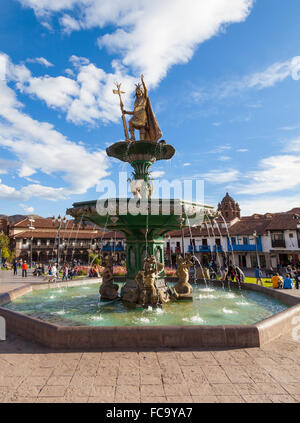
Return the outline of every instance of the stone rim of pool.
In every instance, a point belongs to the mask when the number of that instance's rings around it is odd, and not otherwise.
[[[209,347],[232,348],[258,347],[293,329],[293,320],[300,312],[300,299],[285,292],[252,284],[243,284],[242,290],[255,291],[273,298],[290,307],[285,310],[275,314],[254,324],[212,325],[158,326],[60,326],[37,319],[0,306],[0,315],[6,319],[7,330],[20,335],[26,338],[51,348],[66,349],[103,349],[136,348],[168,348],[179,347],[183,348],[194,347],[205,348]],[[0,305],[4,305],[36,289],[58,288],[63,287],[85,285],[93,283],[99,283],[99,280],[86,280],[70,283],[60,283],[54,284],[44,283],[22,287],[0,295]],[[214,281],[215,286],[222,286],[219,281]]]

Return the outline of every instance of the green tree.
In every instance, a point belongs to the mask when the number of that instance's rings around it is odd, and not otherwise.
[[[89,256],[89,260],[90,264],[92,263],[94,265],[100,265],[101,263],[101,261],[97,254],[90,253]]]
[[[13,250],[10,249],[10,241],[9,237],[2,232],[1,234],[0,232],[0,245],[1,257],[5,259],[10,262],[14,257],[15,254]]]

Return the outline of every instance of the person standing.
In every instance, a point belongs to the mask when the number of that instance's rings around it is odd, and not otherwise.
[[[18,264],[16,260],[14,260],[13,265],[14,276],[17,276]]]
[[[25,260],[22,265],[22,277],[27,277],[27,270],[28,268],[27,263]]]
[[[68,277],[69,269],[67,264],[65,264],[63,271],[63,275],[62,279],[64,282],[64,280],[68,281]]]
[[[256,285],[257,284],[260,282],[260,285],[263,286],[262,275],[262,271],[261,271],[259,266],[257,266],[255,270]]]

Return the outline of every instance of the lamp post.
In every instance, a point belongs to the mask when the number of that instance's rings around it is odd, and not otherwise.
[[[62,228],[65,224],[67,220],[65,216],[63,219],[60,215],[56,218],[54,215],[52,218],[52,222],[54,226],[57,222],[58,224],[58,229],[57,234],[58,240],[57,257],[57,264],[59,267],[60,261],[60,233]]]
[[[184,231],[183,224],[185,220],[182,216],[178,218],[178,220],[180,227],[181,231],[182,245],[182,253],[183,257],[185,257],[184,240]]]
[[[172,269],[172,261],[171,246],[171,238],[169,234],[168,238],[169,242],[169,258],[170,266]]]
[[[33,225],[33,223],[36,221],[32,218],[30,218],[28,219],[30,223],[29,223],[28,227],[31,233],[30,242],[30,268],[32,268],[32,254],[33,238],[33,231],[35,228]]]
[[[257,262],[257,266],[260,267],[260,262],[258,253],[257,244],[257,240],[258,234],[257,236],[257,231],[255,230],[253,234],[253,236],[255,240],[256,254]]]

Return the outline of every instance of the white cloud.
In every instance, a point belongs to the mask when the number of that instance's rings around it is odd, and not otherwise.
[[[250,151],[249,150],[245,148],[240,148],[242,149],[237,149],[237,152],[241,152],[242,153]]]
[[[28,59],[27,58],[26,62],[31,63],[37,63],[43,66],[48,67],[53,67],[54,65],[46,59],[43,57],[38,57],[40,58]]]
[[[277,192],[294,188],[300,186],[300,156],[288,155],[279,155],[268,157],[260,161],[257,170],[249,172],[246,176],[251,182],[238,190],[238,194],[261,194],[271,192]]]
[[[5,197],[26,200],[34,196],[55,200],[67,197],[72,194],[81,194],[97,184],[101,178],[107,175],[108,164],[105,152],[101,150],[89,152],[83,144],[72,142],[59,132],[49,123],[36,121],[21,111],[22,104],[18,102],[14,91],[0,80],[0,116],[4,119],[4,123],[0,122],[0,145],[14,154],[19,161],[18,172],[20,177],[29,177],[38,172],[48,175],[55,175],[63,186],[54,188],[37,184],[32,184],[22,187],[19,192],[13,188],[3,184],[0,186],[1,198]]]
[[[53,77],[47,76],[35,78],[33,77],[28,80],[28,85],[22,85],[21,90],[26,92],[30,94],[34,94],[46,102],[49,107],[55,107],[60,108],[63,110],[67,110],[70,106],[73,100],[73,98],[79,94],[79,88],[76,82],[69,78],[61,76],[57,77]]]
[[[153,171],[152,173],[151,171],[151,176],[154,178],[160,178],[160,177],[165,175],[165,171]]]
[[[0,200],[9,200],[22,199],[22,196],[20,192],[13,187],[11,187],[2,183],[2,181],[0,178]]]
[[[300,71],[300,57],[298,56],[287,61],[275,63],[262,72],[253,74],[249,78],[245,79],[245,83],[249,89],[255,87],[260,89],[273,86],[277,83],[280,82],[289,77],[291,77],[295,80],[298,80],[299,78],[298,72]]]
[[[29,206],[25,204],[20,204],[20,206],[24,212],[30,214],[34,212],[34,207]]]
[[[241,210],[241,214],[244,216],[249,216],[255,213],[264,214],[268,212],[275,213],[284,212],[293,208],[300,207],[300,195],[280,196],[265,196],[261,197],[257,196],[246,200],[238,200]]]
[[[235,181],[239,178],[240,173],[236,170],[230,170],[226,171],[219,169],[221,170],[213,170],[210,172],[200,175],[202,177],[208,182],[218,184],[222,184]]]
[[[0,57],[5,58],[7,65],[6,78],[10,81],[16,82],[16,86],[22,93],[26,93],[36,97],[46,102],[47,106],[61,110],[66,113],[67,120],[71,121],[76,124],[80,124],[85,123],[94,124],[99,120],[105,122],[117,122],[120,118],[120,111],[119,100],[113,93],[113,89],[115,81],[122,81],[122,90],[125,90],[126,94],[123,99],[125,107],[129,106],[130,96],[134,89],[135,78],[124,74],[124,69],[116,63],[113,63],[114,73],[107,73],[102,69],[89,62],[88,58],[71,56],[70,60],[74,67],[74,78],[63,76],[51,77],[47,75],[38,77],[34,77],[26,66],[22,65],[14,65],[6,54],[0,53]],[[71,71],[67,75],[72,76]]]
[[[222,99],[234,95],[239,95],[242,91],[250,89],[255,89],[259,90],[271,87],[278,83],[283,81],[289,77],[297,81],[300,79],[300,56],[296,56],[286,61],[277,62],[269,66],[261,72],[256,72],[250,75],[247,75],[240,79],[227,80],[211,87],[195,87],[191,96],[195,102],[203,102],[211,100],[211,98],[215,98]],[[251,115],[244,117],[238,117],[231,120],[230,122],[243,121],[248,121],[251,119]],[[260,102],[256,104],[248,105],[248,107],[255,108],[262,107]]]
[[[191,165],[191,163],[184,163],[183,166],[186,167]]]
[[[231,157],[229,156],[221,156],[217,158],[219,161],[227,161],[231,159]]]
[[[300,137],[295,139],[294,139],[287,142],[285,146],[284,151],[289,152],[300,153]]]
[[[18,163],[16,161],[3,159],[0,158],[0,174],[7,174],[8,170],[16,167]]]
[[[171,66],[180,63],[185,63],[190,60],[197,46],[223,30],[225,25],[246,20],[254,0],[212,0],[208,1],[180,0],[115,0],[55,0],[50,2],[45,0],[19,0],[25,6],[32,7],[39,18],[45,21],[51,14],[58,13],[60,21],[65,31],[69,32],[80,28],[85,29],[96,27],[104,28],[110,25],[110,31],[98,38],[98,44],[121,57],[120,63],[136,73],[144,73],[146,79],[150,85],[155,85],[164,77]]]

